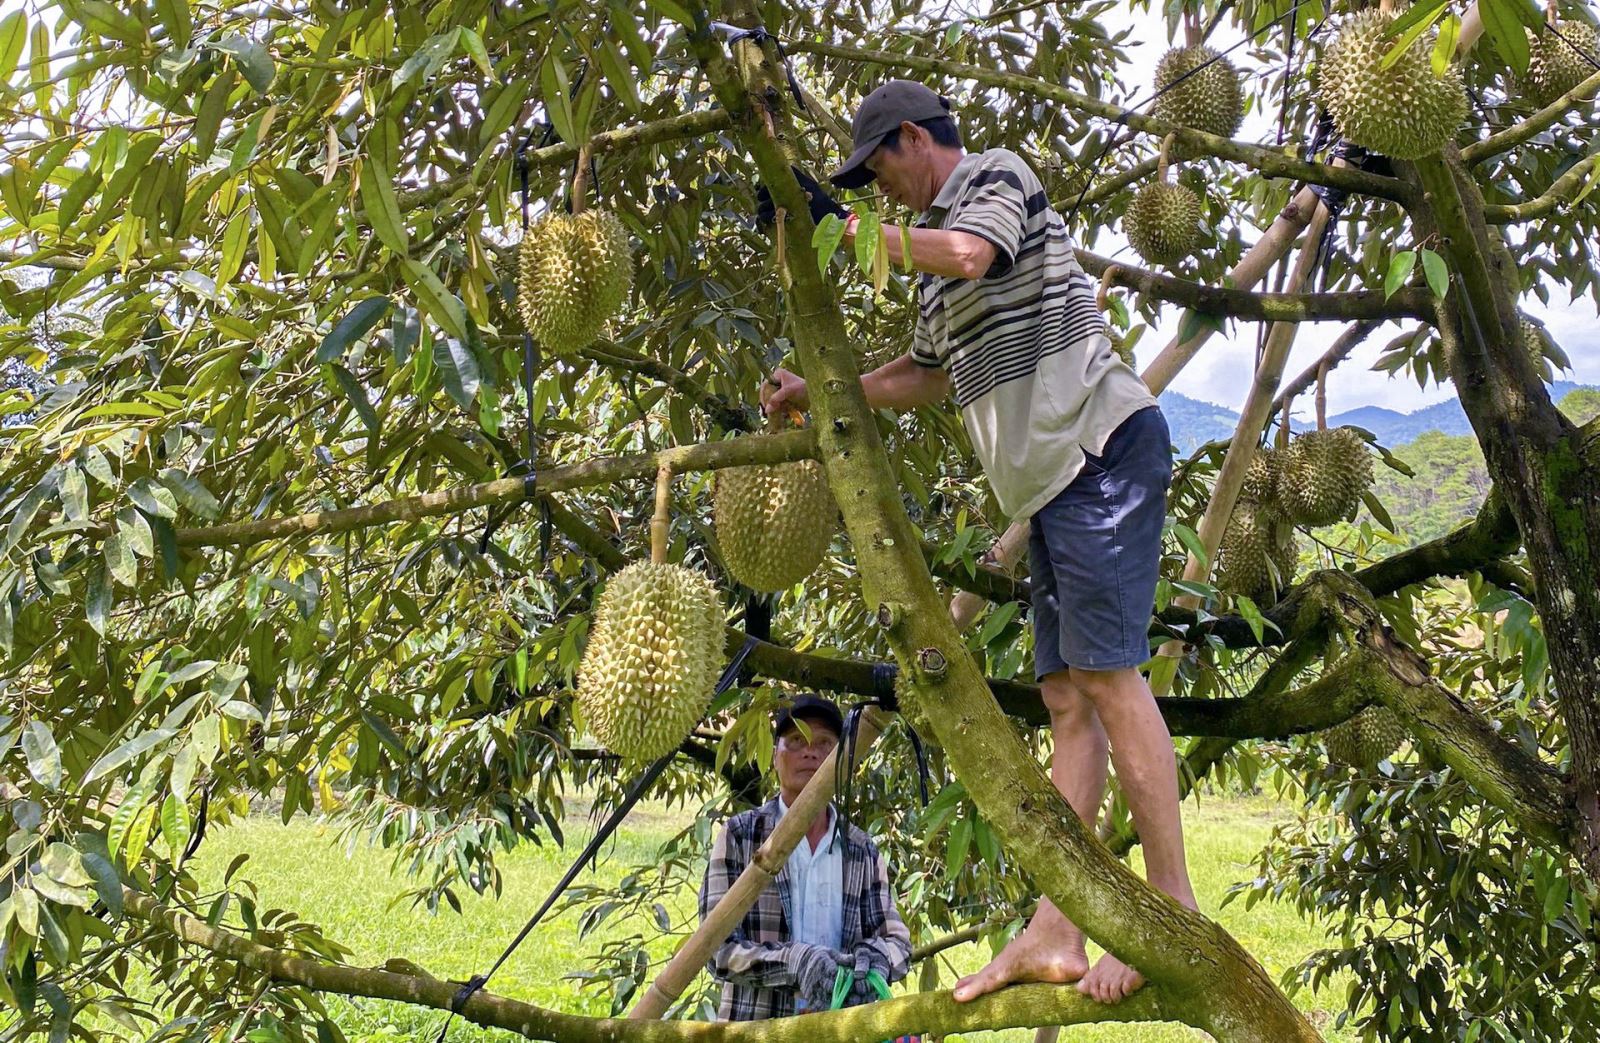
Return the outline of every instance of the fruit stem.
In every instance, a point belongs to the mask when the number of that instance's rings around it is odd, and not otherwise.
[[[651,561],[655,564],[664,564],[667,558],[670,524],[670,494],[672,471],[670,464],[662,464],[658,469],[656,482],[655,509],[651,524]]]
[[[1170,155],[1176,139],[1174,134],[1169,134],[1163,139],[1160,149],[1157,176],[1159,181],[1167,183],[1170,163]]]
[[[586,144],[579,149],[571,184],[569,212],[575,216],[583,212],[586,207],[586,194],[590,163],[590,147]]]
[[[1291,417],[1293,401],[1293,396],[1286,396],[1282,409],[1281,421],[1276,437],[1276,445],[1279,450],[1286,448],[1288,444],[1292,419]]]

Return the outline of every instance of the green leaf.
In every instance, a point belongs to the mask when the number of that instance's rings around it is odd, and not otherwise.
[[[482,38],[477,32],[466,26],[460,26],[457,30],[459,43],[486,78],[494,79],[495,71]]]
[[[1180,523],[1176,523],[1171,527],[1174,533],[1189,552],[1198,562],[1209,570],[1210,560],[1203,543],[1196,532],[1190,526]]]
[[[166,840],[171,857],[175,861],[179,860],[191,834],[191,822],[187,804],[172,794],[168,794],[162,806],[160,814],[160,826],[163,838]]]
[[[861,270],[870,276],[881,232],[880,222],[875,212],[869,212],[864,215],[858,215],[857,231],[854,244],[854,252],[857,263]]]
[[[1528,0],[1481,0],[1478,6],[1485,26],[1484,34],[1495,50],[1519,77],[1527,72],[1530,50],[1526,28],[1540,25],[1539,13]]]
[[[39,930],[39,906],[36,894],[30,888],[20,888],[13,892],[13,914],[18,927],[28,936],[37,938]]]
[[[173,493],[179,503],[201,517],[211,521],[221,514],[221,505],[209,490],[196,478],[176,468],[165,468],[156,476],[162,485]]]
[[[176,519],[179,502],[169,489],[153,483],[149,478],[142,478],[128,488],[129,499],[148,515],[169,519]]]
[[[112,578],[126,587],[134,587],[137,581],[137,565],[130,549],[119,532],[104,539],[102,548],[106,566]]]
[[[402,761],[409,760],[409,754],[403,741],[385,721],[364,708],[359,712],[363,722],[395,757]]]
[[[1396,39],[1380,62],[1380,69],[1389,69],[1404,56],[1421,36],[1429,30],[1440,12],[1445,9],[1446,0],[1425,0],[1405,11],[1385,32],[1385,36]]]
[[[210,766],[220,748],[220,718],[214,714],[209,714],[195,722],[190,734],[190,742],[201,764]]]
[[[147,764],[135,785],[126,792],[111,817],[107,835],[108,851],[113,857],[123,849],[137,816],[153,795],[161,777],[160,759],[156,758]]]
[[[29,27],[25,12],[17,9],[0,22],[0,82],[7,81],[16,70],[18,61],[26,41]]]
[[[650,6],[681,25],[691,28],[695,26],[695,20],[688,10],[673,0],[648,0]]]
[[[970,811],[952,824],[948,838],[945,863],[947,875],[952,876],[957,875],[965,863],[969,852],[973,835],[974,824]]]
[[[57,841],[48,845],[45,853],[40,860],[41,869],[53,880],[68,887],[80,887],[90,885],[94,879],[85,869],[79,853],[70,845],[63,842]]]
[[[601,36],[597,46],[596,57],[608,84],[631,111],[637,112],[642,106],[637,86],[637,79],[618,46],[608,33]]]
[[[114,606],[114,596],[113,587],[104,562],[94,563],[87,577],[85,595],[85,608],[87,621],[96,632],[104,638],[108,630],[111,612]]]
[[[274,63],[267,49],[261,44],[242,37],[230,37],[215,44],[216,48],[233,56],[243,77],[258,94],[264,94],[270,86],[275,76]]]
[[[570,142],[575,139],[573,118],[570,100],[570,88],[565,68],[555,50],[550,49],[540,69],[540,82],[545,111],[561,140]]]
[[[390,344],[397,366],[404,366],[408,361],[420,338],[421,326],[420,316],[416,309],[406,306],[400,306],[395,309],[392,316],[390,331]]]
[[[1435,76],[1443,76],[1456,55],[1461,23],[1460,17],[1452,12],[1441,21],[1431,56],[1431,66]]]
[[[223,117],[228,112],[228,105],[236,74],[230,69],[224,69],[214,77],[198,107],[194,127],[194,140],[197,157],[202,163],[209,159],[214,150]]]
[[[67,465],[62,472],[60,484],[60,496],[64,513],[69,521],[79,523],[87,520],[89,509],[87,483],[83,473],[78,467]]]
[[[376,436],[380,431],[380,420],[364,389],[356,376],[343,366],[335,363],[330,367],[336,380],[370,433]]]
[[[155,556],[154,536],[149,521],[144,514],[131,506],[118,512],[116,518],[118,533],[126,545],[135,553],[148,559]]]
[[[469,344],[464,341],[453,338],[444,338],[434,342],[432,354],[434,365],[439,373],[446,392],[464,409],[470,409],[481,384],[481,373],[478,361]]]
[[[6,553],[16,546],[31,524],[43,504],[55,491],[56,476],[53,472],[47,474],[25,495],[13,514],[7,530],[4,546],[0,548],[0,554]]]
[[[1442,299],[1446,296],[1449,288],[1449,275],[1445,260],[1431,249],[1423,248],[1420,252],[1420,258],[1427,283],[1432,293],[1437,297]]]
[[[1386,529],[1391,532],[1398,531],[1392,518],[1380,499],[1369,489],[1361,495],[1363,502],[1373,517],[1377,521]]]
[[[315,355],[315,360],[319,363],[332,362],[342,357],[352,344],[367,334],[388,312],[392,303],[387,296],[373,296],[359,301],[339,320],[321,342]]]
[[[465,310],[459,299],[447,289],[430,267],[414,259],[404,257],[401,261],[402,275],[415,296],[420,309],[436,322],[448,336],[464,341],[468,336]]]
[[[369,156],[360,178],[360,190],[365,216],[381,242],[397,255],[404,256],[409,252],[409,237],[393,186],[393,176],[386,168],[379,156]]]
[[[48,726],[43,722],[36,719],[29,722],[22,731],[21,746],[31,776],[39,783],[53,792],[59,788],[62,775],[60,752]]]
[[[817,250],[819,271],[825,276],[832,257],[842,240],[845,232],[845,222],[835,214],[827,214],[815,228],[812,239],[812,246]]]
[[[165,687],[175,688],[189,681],[205,676],[210,673],[218,666],[218,662],[214,660],[199,660],[186,664],[175,671],[166,679]]]
[[[123,902],[122,883],[113,864],[100,851],[83,851],[82,862],[85,869],[92,878],[94,888],[101,901],[113,917],[121,917],[123,913]]]
[[[193,22],[190,7],[190,0],[154,0],[155,11],[158,19],[169,35],[174,45],[180,49],[188,47],[192,37]]]
[[[83,780],[83,785],[88,785],[114,771],[143,753],[171,739],[175,733],[172,729],[158,728],[141,734],[124,743],[116,749],[102,756],[91,768]]]
[[[1384,290],[1386,300],[1407,283],[1411,275],[1417,260],[1416,252],[1412,250],[1398,251],[1393,257],[1384,280]]]

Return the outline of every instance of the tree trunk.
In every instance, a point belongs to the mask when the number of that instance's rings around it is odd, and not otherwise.
[[[1600,468],[1583,458],[1576,430],[1554,405],[1522,343],[1512,287],[1521,287],[1521,276],[1497,237],[1489,236],[1481,194],[1452,146],[1442,155],[1415,163],[1452,275],[1452,291],[1441,303],[1439,324],[1452,377],[1485,455],[1488,471],[1519,529],[1535,581],[1535,592],[1571,752],[1571,782],[1578,819],[1572,847],[1589,877],[1600,880]]]

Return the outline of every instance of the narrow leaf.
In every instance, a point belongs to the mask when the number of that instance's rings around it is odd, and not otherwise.
[[[1425,248],[1420,251],[1420,258],[1427,283],[1433,295],[1441,299],[1446,296],[1449,288],[1449,277],[1447,265],[1443,258],[1433,250]]]
[[[380,431],[380,420],[364,389],[356,376],[343,366],[335,363],[330,367],[336,380],[370,433],[376,436]]]
[[[1407,283],[1416,263],[1416,251],[1406,250],[1395,253],[1384,280],[1384,289],[1386,300]]]
[[[341,358],[351,345],[369,332],[388,312],[392,302],[387,296],[373,296],[359,301],[336,323],[318,347],[315,358],[318,363],[328,363]]]
[[[59,749],[48,726],[36,719],[29,722],[22,731],[21,745],[30,775],[40,784],[53,791],[59,788],[62,772]]]

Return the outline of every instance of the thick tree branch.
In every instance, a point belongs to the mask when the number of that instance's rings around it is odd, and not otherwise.
[[[530,1039],[569,1043],[847,1043],[919,1033],[941,1034],[1057,1024],[1186,1020],[1190,1015],[1185,1004],[1173,1002],[1159,987],[1149,986],[1116,1006],[1097,1005],[1070,986],[1031,985],[1016,987],[964,1004],[956,1004],[949,992],[925,993],[838,1011],[757,1022],[629,1021],[564,1014],[481,990],[473,993],[462,1008],[461,1017],[478,1025],[509,1030]],[[270,948],[159,903],[152,897],[124,888],[126,912],[166,930],[181,941],[253,970],[268,980],[303,986],[320,993],[388,1000],[447,1011],[461,984],[420,974],[325,963]]]
[[[1471,165],[1511,150],[1559,122],[1569,113],[1600,89],[1600,72],[1596,72],[1571,90],[1518,123],[1462,149],[1461,155],[1464,162]]]
[[[1112,120],[1161,138],[1171,133],[1188,154],[1203,154],[1248,165],[1268,176],[1291,178],[1408,204],[1415,193],[1404,182],[1354,169],[1301,161],[1262,146],[1235,141],[1134,112],[1033,77],[934,58],[852,47],[814,40],[803,40],[785,44],[790,51],[810,53],[968,80],[1044,98],[1081,113]]]
[[[1126,265],[1079,248],[1075,256],[1089,274],[1099,276],[1115,264],[1111,284],[1126,287],[1209,314],[1221,314],[1241,319],[1292,323],[1323,320],[1373,320],[1411,317],[1432,320],[1433,308],[1430,295],[1420,287],[1405,287],[1386,299],[1381,291],[1370,290],[1338,293],[1262,293],[1203,284]]]
[[[478,507],[521,499],[529,492],[522,477],[513,477],[346,509],[177,530],[179,546],[244,546],[271,539],[339,533],[395,522],[458,514]],[[537,493],[544,494],[635,479],[654,478],[662,465],[670,466],[675,473],[706,470],[760,463],[771,464],[815,457],[815,435],[809,428],[772,434],[754,434],[721,441],[668,448],[654,453],[600,458],[550,469],[538,474]],[[110,531],[102,526],[87,531],[91,536],[104,537]]]

